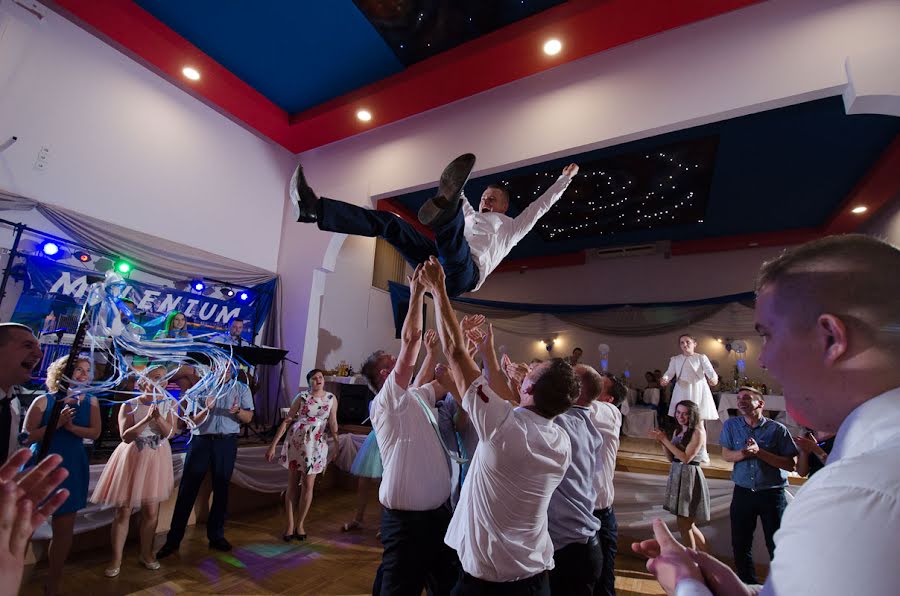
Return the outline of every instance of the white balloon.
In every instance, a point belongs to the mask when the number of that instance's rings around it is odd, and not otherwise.
[[[610,350],[610,346],[606,344],[599,344],[598,348],[601,354],[608,354]]]

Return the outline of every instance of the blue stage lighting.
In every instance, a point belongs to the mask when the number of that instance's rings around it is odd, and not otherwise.
[[[200,292],[201,292],[206,288],[205,283],[201,280],[196,280],[192,282],[192,287],[195,291]]]
[[[40,246],[41,251],[47,256],[53,257],[57,255],[60,251],[59,245],[51,241],[44,241]]]
[[[246,291],[242,291],[239,295],[239,297],[241,301],[245,301],[249,300],[250,296]]]

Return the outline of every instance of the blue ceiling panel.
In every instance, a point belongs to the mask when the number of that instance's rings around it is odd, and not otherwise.
[[[399,72],[404,68],[391,49],[351,0],[270,0],[260,1],[238,0],[134,0],[137,4],[288,113],[294,114]]]

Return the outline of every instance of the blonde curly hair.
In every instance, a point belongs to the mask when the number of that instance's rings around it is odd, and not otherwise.
[[[52,393],[56,393],[59,389],[59,384],[62,378],[63,373],[70,356],[66,355],[54,361],[47,369],[47,375],[45,383],[48,390]],[[82,356],[83,357],[77,357],[75,365],[82,361],[88,362],[90,365],[90,359]]]

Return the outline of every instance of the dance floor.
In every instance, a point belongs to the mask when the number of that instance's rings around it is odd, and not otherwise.
[[[306,529],[309,536],[307,542],[286,544],[281,539],[283,519],[280,509],[274,508],[238,515],[228,522],[226,535],[236,548],[230,553],[219,553],[208,550],[204,526],[189,527],[179,554],[163,560],[161,570],[154,572],[146,570],[137,563],[137,543],[129,541],[120,576],[111,580],[102,576],[109,557],[107,549],[72,554],[67,564],[62,585],[62,594],[89,594],[96,596],[118,594],[163,595],[184,594],[300,594],[343,595],[370,594],[372,582],[380,560],[381,550],[374,528],[378,510],[377,498],[374,494],[368,514],[372,524],[368,530],[342,534],[340,525],[352,517],[356,499],[354,491],[333,487],[316,494]],[[646,571],[643,560],[621,555],[617,560],[617,589],[621,596],[663,594],[658,584]],[[37,596],[41,593],[47,563],[41,562],[33,569],[26,569],[26,583],[21,594]],[[156,545],[161,545],[164,536],[158,535]]]

